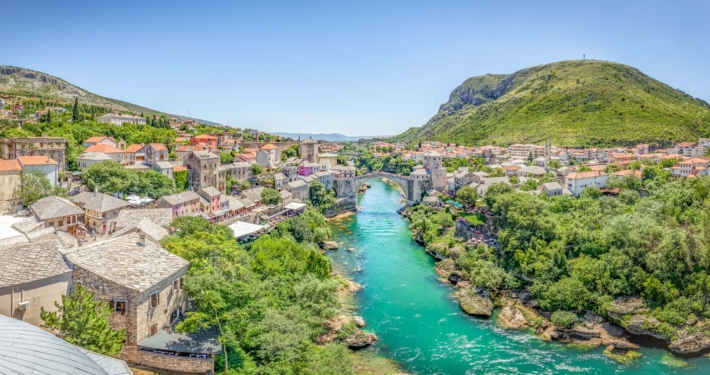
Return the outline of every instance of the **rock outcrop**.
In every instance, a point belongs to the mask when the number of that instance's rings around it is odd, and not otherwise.
[[[351,349],[358,349],[366,347],[374,344],[378,341],[378,337],[373,333],[363,331],[358,329],[354,334],[345,338],[343,342]]]
[[[354,322],[356,326],[360,327],[364,327],[365,326],[365,322],[363,318],[359,316],[354,316],[353,318],[353,322]]]
[[[501,327],[508,329],[524,329],[528,328],[528,323],[521,311],[514,307],[506,306],[501,311],[499,315],[497,320]]]
[[[451,273],[452,272],[456,270],[456,265],[454,260],[450,258],[448,258],[438,262],[435,267],[435,271],[442,276],[446,278],[448,278]]]
[[[457,294],[461,308],[470,315],[485,317],[491,317],[493,308],[494,307],[489,294],[485,289],[474,287],[468,287],[460,290]]]
[[[337,250],[338,248],[338,243],[334,241],[323,241],[321,244],[321,248],[324,250]]]

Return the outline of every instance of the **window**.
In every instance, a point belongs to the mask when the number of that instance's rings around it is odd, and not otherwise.
[[[157,323],[150,326],[150,336],[156,335],[158,330],[157,326]]]
[[[110,301],[110,307],[114,310],[114,314],[121,315],[126,315],[127,313],[127,302],[125,301],[122,300],[118,301]]]
[[[180,284],[181,280],[179,279],[177,279],[173,281],[172,286],[172,290],[176,290],[180,289]]]
[[[60,225],[60,227],[64,225],[64,220],[59,220],[58,225],[59,227]]]
[[[158,307],[159,301],[159,294],[158,292],[154,292],[154,293],[150,295],[150,306],[153,307]]]

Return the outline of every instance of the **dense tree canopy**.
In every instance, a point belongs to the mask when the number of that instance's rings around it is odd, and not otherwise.
[[[355,374],[349,351],[342,343],[332,343],[321,347],[314,344],[314,339],[325,332],[321,320],[333,317],[340,309],[339,300],[335,297],[341,283],[331,274],[330,261],[322,255],[315,244],[326,239],[329,233],[323,216],[312,208],[301,215],[282,222],[269,234],[244,247],[235,242],[230,229],[225,226],[213,225],[200,217],[179,217],[172,223],[177,232],[163,240],[164,248],[192,262],[184,285],[189,296],[194,299],[195,308],[177,328],[190,331],[206,327],[217,327],[226,353],[216,360],[216,370],[237,374]]]

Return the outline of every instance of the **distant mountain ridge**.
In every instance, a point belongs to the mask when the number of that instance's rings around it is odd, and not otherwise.
[[[424,126],[410,129],[392,139],[398,141],[415,141],[432,140],[470,145],[483,145],[488,144],[505,146],[515,143],[542,143],[550,136],[554,145],[587,147],[621,145],[631,146],[640,142],[661,145],[669,145],[679,141],[697,141],[698,137],[710,137],[710,107],[708,103],[658,81],[629,66],[618,63],[588,60],[557,62],[524,69],[511,74],[488,74],[468,79],[452,91],[448,100]]]
[[[357,141],[361,139],[386,138],[391,136],[347,136],[342,134],[336,133],[301,133],[279,132],[272,132],[271,134],[294,139],[294,140],[299,138],[303,139],[312,138],[315,140],[320,140],[332,142],[340,142]]]
[[[165,114],[169,116],[184,119],[193,119],[206,124],[218,125],[217,123],[181,115],[170,114],[130,103],[97,95],[61,79],[42,72],[19,67],[5,66],[0,66],[0,94],[30,98],[60,100],[71,102],[76,98],[83,104],[95,105],[118,111],[127,111],[149,115],[158,115]]]

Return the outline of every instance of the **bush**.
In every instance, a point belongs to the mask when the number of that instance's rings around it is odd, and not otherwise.
[[[578,317],[575,313],[568,311],[559,310],[552,313],[551,319],[552,323],[559,327],[570,328],[578,321]]]

